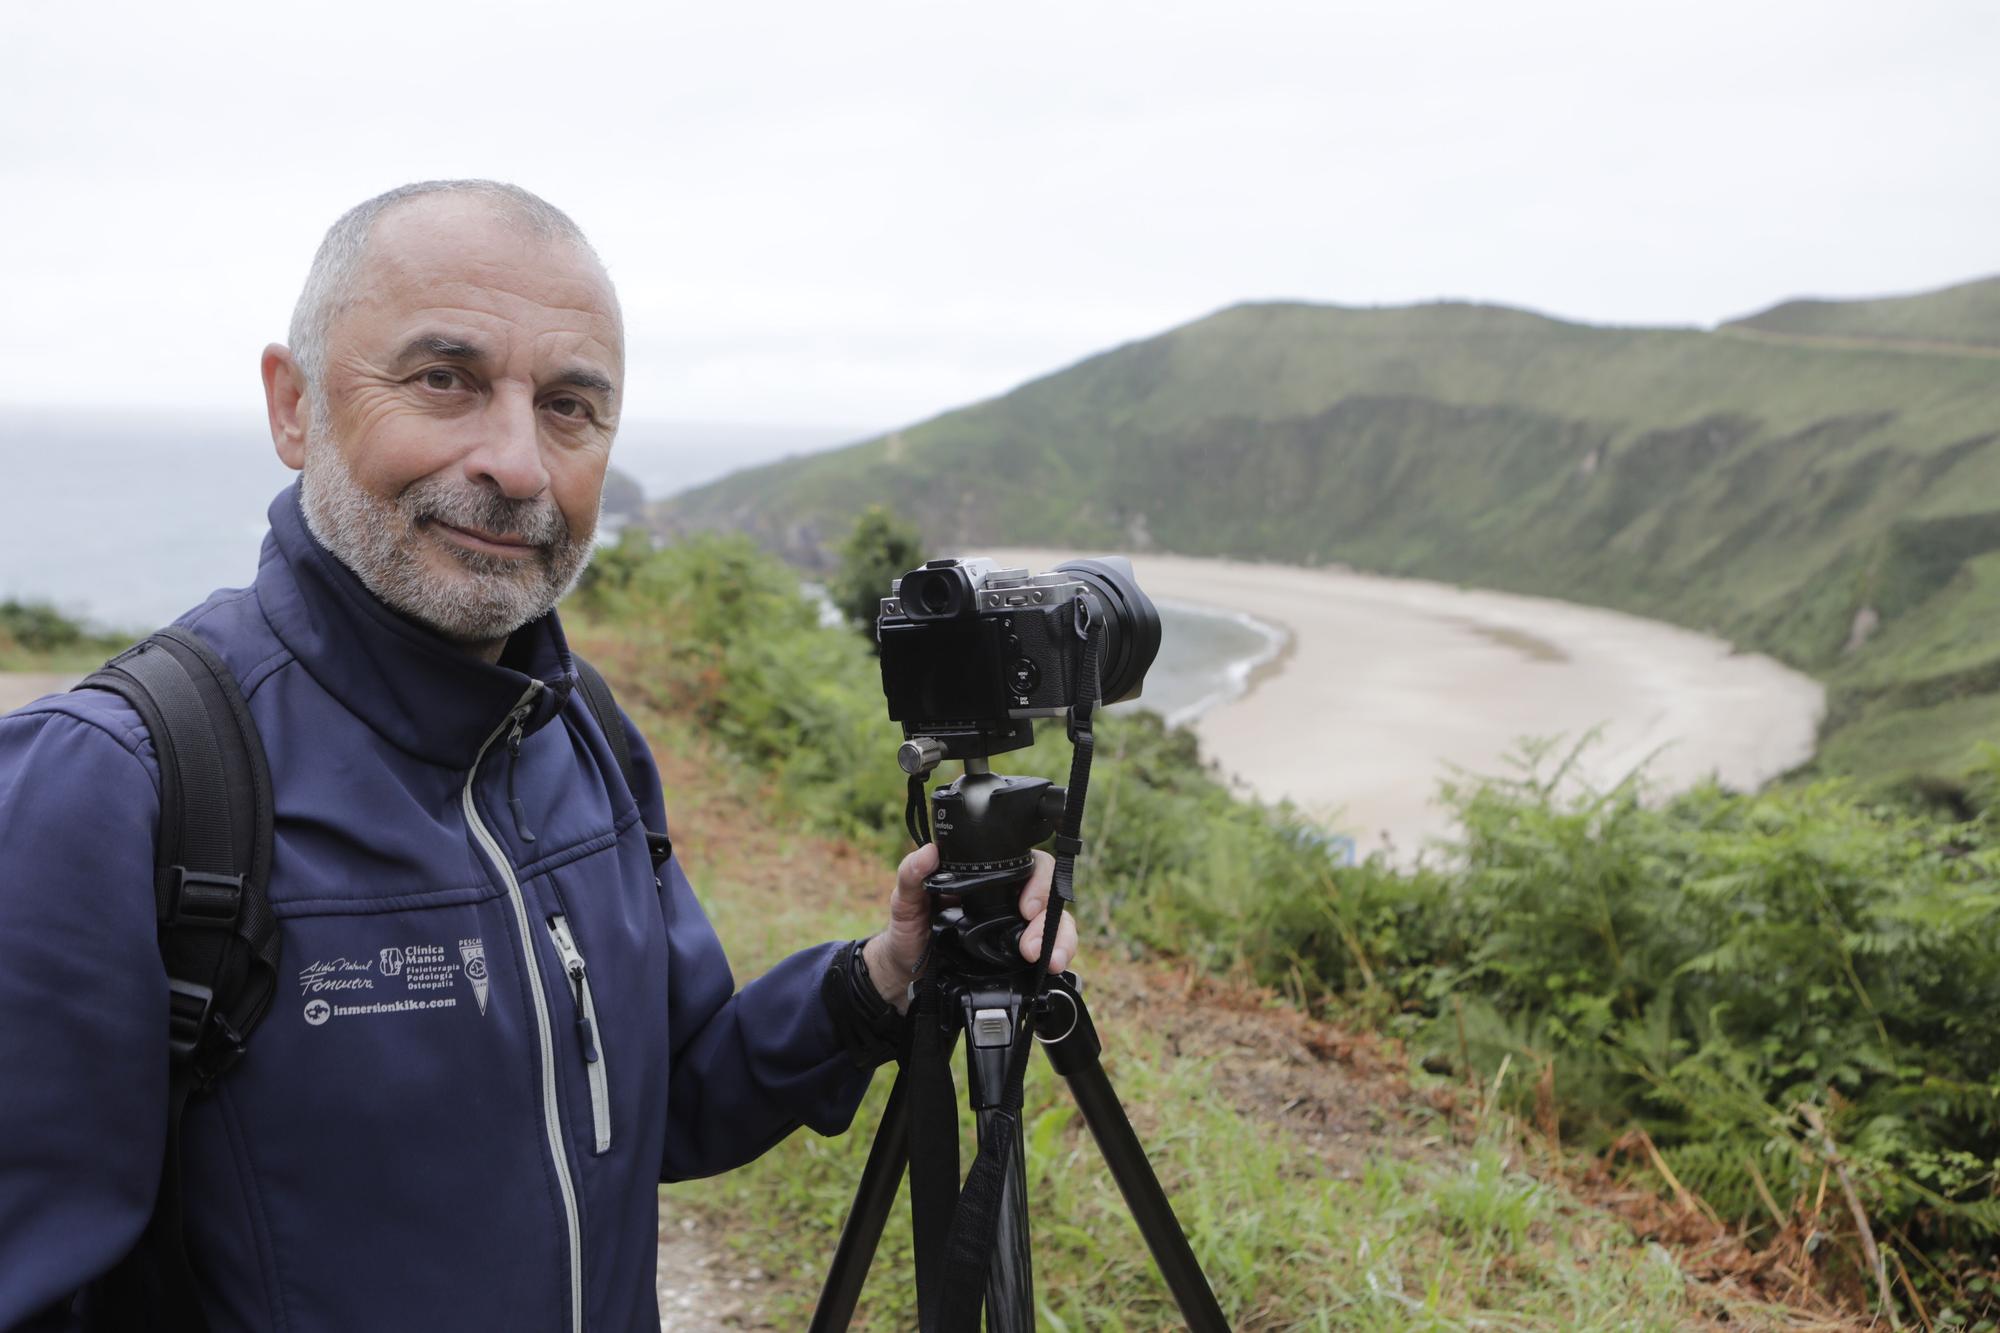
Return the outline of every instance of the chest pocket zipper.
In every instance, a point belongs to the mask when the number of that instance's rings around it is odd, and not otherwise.
[[[604,1154],[612,1146],[607,1073],[605,1055],[600,1038],[596,1011],[584,960],[574,941],[565,916],[559,914],[549,918],[548,929],[569,982],[575,1009],[575,1030],[586,1070],[591,1104],[595,1154]]]

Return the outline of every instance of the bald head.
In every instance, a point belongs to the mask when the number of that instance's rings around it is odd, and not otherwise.
[[[567,214],[530,191],[506,182],[469,179],[424,181],[397,187],[358,204],[340,217],[327,232],[318,249],[293,312],[288,335],[291,353],[315,398],[323,382],[332,327],[339,314],[354,302],[378,235],[390,217],[404,212],[431,217],[479,213],[502,223],[527,241],[568,249],[585,256],[600,276],[604,267],[582,231]],[[617,310],[615,293],[606,275],[602,282],[615,315]]]

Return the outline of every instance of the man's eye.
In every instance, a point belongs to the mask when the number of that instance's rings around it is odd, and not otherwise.
[[[448,391],[460,386],[460,375],[452,370],[439,368],[426,371],[422,377],[425,386],[438,391]]]
[[[564,396],[549,400],[548,407],[559,415],[568,418],[582,420],[590,415],[589,406],[577,397]]]

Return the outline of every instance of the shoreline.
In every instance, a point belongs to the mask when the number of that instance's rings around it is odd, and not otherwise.
[[[1315,821],[1354,837],[1360,856],[1382,848],[1406,864],[1431,840],[1450,834],[1450,822],[1434,803],[1440,783],[1458,774],[1503,775],[1526,738],[1558,738],[1563,750],[1596,731],[1575,765],[1577,779],[1602,790],[1643,765],[1649,792],[1668,796],[1713,774],[1730,787],[1751,789],[1811,758],[1824,705],[1823,685],[1760,654],[1743,653],[1719,638],[1625,613],[1562,601],[1349,571],[1144,553],[1127,555],[1148,595],[1228,614],[1236,611],[1285,630],[1289,644],[1249,678],[1243,694],[1208,708],[1190,723],[1208,757],[1235,787],[1271,804],[1287,799]],[[991,553],[1008,564],[1047,569],[1070,554],[1012,548]]]
[[[1229,660],[1223,686],[1165,716],[1168,727],[1190,725],[1208,712],[1248,695],[1266,678],[1280,669],[1291,652],[1295,637],[1288,626],[1240,611],[1215,607],[1168,597],[1154,599],[1156,606],[1188,615],[1225,619],[1251,630],[1265,640],[1265,650],[1255,654]]]

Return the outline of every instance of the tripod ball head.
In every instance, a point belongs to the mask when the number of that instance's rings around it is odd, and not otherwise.
[[[1019,967],[1018,941],[1025,924],[1017,913],[1017,897],[1034,872],[1030,849],[1056,832],[1062,815],[1066,791],[1045,779],[994,774],[989,771],[969,771],[933,795],[933,826],[940,857],[938,869],[924,883],[938,905],[933,916],[955,936],[966,955],[983,964],[1002,969]],[[955,903],[937,902],[948,895]]]

